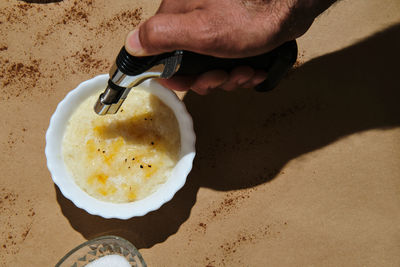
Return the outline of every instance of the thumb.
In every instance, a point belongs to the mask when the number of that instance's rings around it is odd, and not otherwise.
[[[129,53],[135,56],[144,56],[158,54],[183,49],[200,53],[205,51],[204,46],[210,42],[205,42],[204,34],[205,32],[207,36],[209,32],[205,30],[206,25],[200,21],[198,11],[192,11],[188,13],[174,14],[157,14],[141,24],[139,28],[129,33],[126,39],[125,47]]]

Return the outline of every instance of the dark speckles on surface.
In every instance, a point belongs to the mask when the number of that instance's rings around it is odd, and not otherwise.
[[[30,58],[28,62],[19,62],[11,61],[8,59],[4,59],[0,57],[0,79],[2,87],[0,90],[0,100],[7,100],[11,98],[15,98],[20,97],[25,98],[31,95],[33,90],[35,90],[39,80],[42,76],[40,69],[40,60]],[[14,89],[9,89],[12,87]]]
[[[16,193],[6,188],[2,188],[0,191],[0,225],[2,226],[0,229],[0,266],[3,259],[3,257],[10,254],[14,255],[18,253],[20,249],[20,245],[29,237],[34,217],[36,214],[30,200],[24,200]],[[15,207],[19,207],[18,212],[15,212]],[[22,217],[27,217],[28,219],[22,219]]]
[[[126,10],[115,14],[110,18],[105,19],[101,23],[97,29],[97,33],[100,34],[104,34],[105,32],[114,31],[118,29],[123,29],[130,30],[134,28],[139,24],[142,19],[143,9],[139,7],[132,10]]]

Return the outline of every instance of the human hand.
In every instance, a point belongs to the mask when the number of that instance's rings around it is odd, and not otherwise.
[[[235,58],[253,56],[268,52],[283,43],[298,37],[305,33],[311,25],[315,17],[331,5],[336,0],[220,0],[216,1],[208,0],[163,0],[155,16],[142,23],[139,28],[129,33],[127,37],[125,46],[128,52],[135,56],[141,56],[159,54],[175,50],[187,50],[216,57]],[[267,73],[262,70],[255,70],[247,66],[239,66],[228,73],[221,70],[215,70],[204,73],[198,76],[175,76],[169,79],[159,79],[160,83],[169,88],[180,91],[191,89],[200,94],[206,94],[210,89],[218,87],[228,91],[241,87],[246,88],[252,88],[266,79]]]

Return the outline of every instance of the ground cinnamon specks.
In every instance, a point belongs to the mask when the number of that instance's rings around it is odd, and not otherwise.
[[[71,22],[78,23],[82,25],[86,25],[89,21],[89,11],[92,7],[94,1],[90,0],[88,1],[74,1],[72,6],[69,8],[65,8],[65,16],[60,23],[64,24],[71,23]]]
[[[62,14],[48,19],[52,22],[48,26],[44,28],[44,31],[36,32],[36,46],[45,45],[50,36],[58,32],[64,32],[66,27],[73,25],[79,25],[80,28],[87,28],[90,21],[90,14],[93,9],[93,0],[83,0],[77,1],[77,0],[73,2],[71,1],[57,2],[53,4],[56,5],[55,11],[63,10]],[[72,35],[73,34],[70,30],[64,34]],[[43,18],[47,17],[46,13],[43,12],[42,16]],[[50,10],[50,14],[54,13],[52,9],[48,8],[46,10]]]
[[[249,189],[249,190],[242,192],[231,192],[227,193],[225,197],[217,206],[217,208],[212,209],[212,217],[215,217],[220,214],[229,212],[234,208],[240,204],[241,202],[250,197],[250,192],[251,192],[255,189]]]
[[[205,230],[207,229],[207,224],[201,222],[200,224],[199,222],[199,226]]]
[[[1,9],[0,10],[0,15],[1,21],[0,19],[1,24],[11,25],[14,24],[27,24],[25,17],[30,9],[33,8],[33,5],[29,3],[18,3],[18,4]]]
[[[304,51],[300,52],[299,51],[297,59],[293,66],[293,69],[300,67],[304,62]]]
[[[38,81],[42,75],[39,68],[40,60],[32,59],[26,62],[12,62],[7,59],[0,58],[0,81],[2,86],[0,99],[4,100],[9,99],[12,97],[24,97],[29,96],[33,89],[34,91]],[[13,90],[9,90],[9,86],[13,85]]]
[[[285,119],[291,116],[295,116],[297,114],[301,111],[305,110],[308,107],[303,103],[297,103],[289,107],[285,108],[278,112],[274,112],[268,115],[268,116],[261,125],[264,127],[272,128],[275,124],[280,123]]]
[[[64,61],[68,61],[72,59],[73,61],[72,65],[74,65],[76,70],[81,72],[88,73],[98,73],[104,71],[108,69],[110,64],[107,60],[95,58],[95,53],[96,49],[92,46],[90,45],[89,47],[85,47],[80,51],[76,51],[72,56],[68,57],[64,57]]]
[[[16,6],[17,8],[24,11],[28,11],[29,9],[33,8],[33,5],[29,3],[18,3]]]
[[[21,243],[23,243],[28,237],[30,233],[33,222],[33,219],[36,214],[32,206],[32,202],[29,200],[25,201],[20,199],[19,195],[5,188],[0,189],[0,225],[2,226],[0,229],[0,264],[1,266],[5,256],[11,254],[15,255],[19,252]],[[22,216],[25,216],[29,219],[21,219]],[[17,208],[19,212],[15,212]]]
[[[17,139],[14,135],[13,132],[10,132],[8,136],[8,140],[7,142],[8,144],[10,149],[12,149],[14,146],[15,143],[16,145]]]
[[[25,137],[24,132],[28,131],[27,130],[26,128],[22,128],[22,133],[17,131],[18,132],[11,132],[8,134],[8,138],[7,142],[10,149],[14,149],[16,145],[23,143],[25,143]]]
[[[289,70],[287,74],[284,78],[285,79],[289,79],[290,81],[292,76],[296,71],[297,69],[303,65],[305,61],[304,58],[304,51],[300,52],[299,51],[298,56],[296,62],[294,63],[292,68],[290,69]]]
[[[240,246],[247,246],[247,247],[267,239],[277,238],[279,235],[287,229],[287,222],[276,222],[256,228],[252,229],[242,229],[238,231],[237,235],[230,239],[228,239],[217,247],[218,249],[212,257],[205,257],[205,266],[241,266],[245,265],[241,262],[241,258],[232,254],[241,253]],[[215,260],[209,259],[211,258],[215,258]]]
[[[142,19],[142,17],[143,9],[140,7],[133,10],[130,10],[124,11],[120,13],[115,14],[112,18],[106,20],[101,23],[97,30],[99,34],[100,33],[103,33],[111,31],[114,31],[122,28],[126,30],[131,30],[139,24]]]

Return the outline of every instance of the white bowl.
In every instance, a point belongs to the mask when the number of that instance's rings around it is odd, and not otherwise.
[[[64,162],[62,154],[62,142],[64,133],[68,122],[75,109],[88,97],[94,94],[100,94],[106,87],[109,76],[104,74],[82,83],[75,89],[69,92],[65,98],[59,103],[54,114],[51,116],[49,127],[46,134],[46,145],[45,152],[47,160],[47,165],[53,180],[64,196],[72,201],[76,206],[85,210],[91,214],[100,216],[106,218],[128,219],[136,216],[142,216],[148,213],[159,208],[165,203],[172,199],[174,195],[185,183],[187,176],[190,172],[195,154],[195,136],[192,119],[185,106],[173,92],[152,80],[148,80],[141,84],[141,88],[143,88],[160,99],[171,108],[175,115],[179,124],[181,140],[181,149],[179,160],[165,183],[160,186],[155,192],[143,199],[127,203],[112,203],[99,200],[91,196],[84,191],[76,184],[72,175],[68,170]]]

